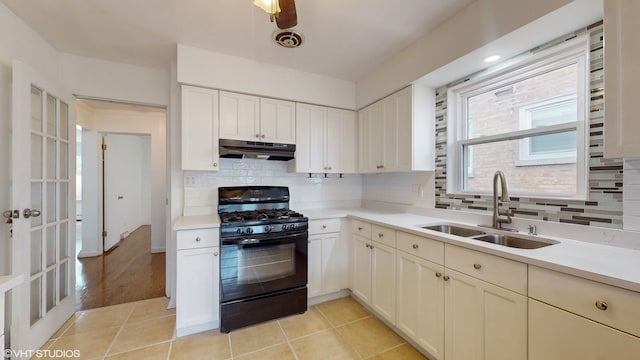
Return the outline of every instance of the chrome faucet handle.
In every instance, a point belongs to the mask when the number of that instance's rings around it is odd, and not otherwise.
[[[529,225],[528,228],[529,231],[529,235],[538,235],[536,225]]]

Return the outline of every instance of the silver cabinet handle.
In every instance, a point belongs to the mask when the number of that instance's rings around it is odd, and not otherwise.
[[[447,281],[451,278],[449,276],[445,275],[443,278],[444,281]]]
[[[436,272],[435,275],[438,279],[439,278],[443,276],[442,275],[440,272]]]
[[[265,138],[265,135],[263,134],[262,133],[261,138]]]
[[[358,231],[364,230],[363,229],[363,227],[358,227]]]
[[[384,234],[382,233],[380,233],[378,234],[379,238],[383,238]]]
[[[195,241],[198,242],[202,241],[201,240],[201,238],[200,237],[196,237]]]
[[[595,302],[595,305],[597,309],[604,311],[608,309],[608,304],[604,301],[599,300]]]
[[[218,256],[218,252],[216,252],[218,251],[214,252],[214,256]]]
[[[326,229],[328,227],[326,225],[322,225],[322,229]]]
[[[413,249],[418,249],[419,247],[419,245],[417,244],[413,244],[412,248],[413,246]]]
[[[217,162],[214,162],[213,165],[213,167],[217,167],[218,166]]]
[[[255,134],[255,137],[258,138],[261,136],[259,134]]]
[[[36,209],[31,209],[27,208],[23,210],[23,214],[24,218],[37,217],[41,215],[41,211]]]
[[[481,269],[482,265],[478,263],[476,263],[472,266],[477,270]]]

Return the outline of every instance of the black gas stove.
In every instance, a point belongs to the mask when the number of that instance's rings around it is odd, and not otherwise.
[[[226,212],[219,214],[221,222],[221,237],[228,237],[248,235],[254,235],[284,233],[292,233],[298,231],[307,231],[308,219],[300,213],[287,209],[266,209],[262,210],[253,210]]]
[[[307,307],[307,279],[308,219],[298,212],[289,209],[289,191],[287,187],[265,186],[249,186],[245,187],[219,187],[219,199],[218,212],[220,217],[221,267],[221,331],[226,332],[252,324],[306,311]]]

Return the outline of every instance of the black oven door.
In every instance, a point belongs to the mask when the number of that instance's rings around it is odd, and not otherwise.
[[[307,259],[308,237],[306,232],[296,234],[247,236],[225,239],[221,239],[221,261],[220,265],[221,283],[221,302],[227,302],[259,296],[271,293],[307,285]]]

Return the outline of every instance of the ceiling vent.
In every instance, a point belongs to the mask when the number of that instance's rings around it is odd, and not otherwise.
[[[282,31],[278,30],[278,31],[274,32],[273,37],[274,41],[279,45],[286,48],[297,48],[303,44],[303,37],[300,33],[290,30],[286,30]]]

